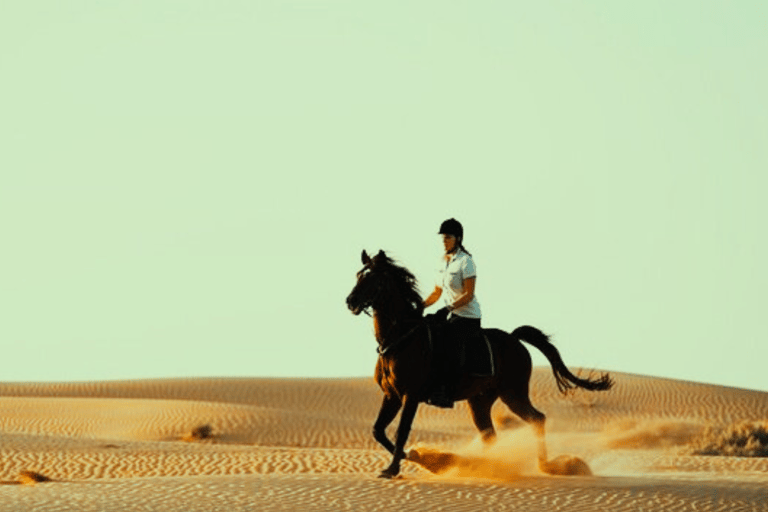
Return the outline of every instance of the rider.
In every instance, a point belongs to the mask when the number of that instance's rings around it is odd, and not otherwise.
[[[476,271],[474,262],[471,255],[463,246],[463,228],[460,222],[453,218],[442,223],[438,234],[442,235],[445,252],[434,291],[424,301],[424,308],[434,305],[443,295],[445,306],[435,314],[436,318],[447,318],[447,327],[443,350],[439,351],[443,353],[445,361],[441,364],[436,365],[437,379],[440,386],[428,401],[434,405],[449,408],[453,406],[452,391],[449,387],[449,382],[456,378],[460,343],[480,330],[481,318],[480,305],[475,295]]]

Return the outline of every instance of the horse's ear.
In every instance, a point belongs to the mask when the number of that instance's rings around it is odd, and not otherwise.
[[[384,251],[382,250],[380,250],[377,256],[377,258],[382,259],[386,259],[386,256]]]
[[[371,259],[365,250],[363,250],[361,256],[362,262],[364,265],[368,265],[370,263]]]

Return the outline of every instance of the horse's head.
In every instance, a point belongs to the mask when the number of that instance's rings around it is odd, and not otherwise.
[[[417,290],[415,277],[406,269],[397,265],[382,251],[371,258],[364,250],[362,256],[363,267],[357,274],[357,283],[347,298],[347,305],[353,314],[357,315],[369,308],[379,311],[383,308],[391,313],[401,315],[409,315],[416,314],[421,317],[423,310],[423,302]]]
[[[367,252],[363,249],[362,258],[363,267],[357,274],[357,283],[349,295],[346,300],[348,308],[352,311],[353,314],[357,315],[371,307],[375,307],[377,301],[380,297],[384,285],[383,281],[384,275],[380,268],[382,263],[388,260],[386,254],[382,251],[372,258],[368,256]]]

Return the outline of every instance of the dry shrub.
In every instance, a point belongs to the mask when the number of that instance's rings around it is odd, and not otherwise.
[[[38,483],[44,483],[53,481],[52,479],[46,476],[39,473],[32,471],[26,470],[20,472],[17,477],[17,482],[24,485],[34,485]]]
[[[207,424],[194,428],[191,432],[184,435],[181,439],[188,442],[193,442],[213,439],[213,430],[211,426]]]
[[[745,421],[723,428],[716,428],[708,427],[700,438],[694,441],[690,447],[689,452],[696,455],[734,456],[739,457],[768,457],[768,421],[756,422]]]

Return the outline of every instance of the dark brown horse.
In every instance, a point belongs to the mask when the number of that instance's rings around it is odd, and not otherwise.
[[[364,250],[362,256],[363,269],[357,274],[357,284],[347,298],[347,305],[354,315],[371,309],[379,353],[374,377],[384,393],[383,401],[373,429],[374,438],[393,455],[392,463],[381,473],[380,477],[391,478],[399,474],[401,461],[406,457],[404,449],[419,403],[427,401],[431,386],[429,378],[431,362],[431,333],[423,315],[423,301],[416,287],[416,280],[408,270],[395,264],[382,250],[371,259]],[[496,329],[483,329],[493,348],[495,375],[490,377],[461,376],[456,386],[456,399],[468,401],[473,420],[484,441],[491,442],[496,436],[491,417],[492,404],[499,398],[516,414],[533,426],[538,438],[538,461],[541,468],[546,468],[545,416],[532,405],[529,398],[529,382],[532,370],[531,356],[519,340],[532,345],[541,351],[550,362],[559,390],[564,393],[575,387],[598,391],[611,389],[613,382],[606,373],[595,379],[582,379],[572,374],[564,364],[557,349],[550,343],[547,336],[534,327],[522,326],[509,333]],[[402,412],[394,445],[387,436],[385,430],[402,408]]]

